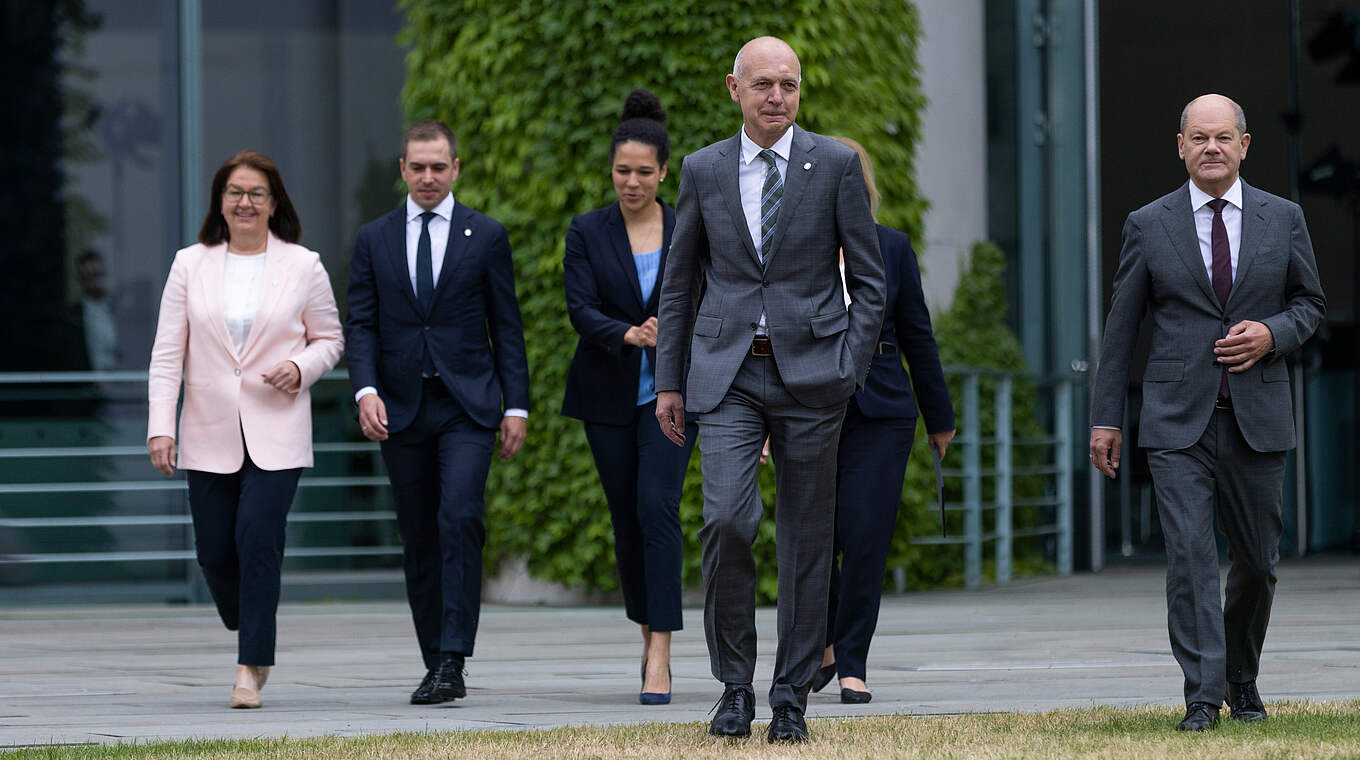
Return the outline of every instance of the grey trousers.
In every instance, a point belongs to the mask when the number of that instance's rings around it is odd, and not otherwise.
[[[772,707],[795,706],[805,711],[808,691],[821,659],[824,645],[834,526],[837,449],[845,402],[827,408],[808,408],[798,403],[783,386],[775,359],[748,355],[723,400],[714,410],[699,416],[704,498],[704,524],[700,531],[705,599],[705,630],[713,676],[724,683],[752,683],[756,659],[755,600],[756,570],[752,549],[763,511],[756,477],[762,443],[768,433],[776,475],[776,554],[778,563],[777,648],[769,700]]]
[[[1148,450],[1148,459],[1165,539],[1168,562],[1167,589],[1169,634],[1173,653],[1185,676],[1185,703],[1203,702],[1218,706],[1226,698],[1226,683],[1255,680],[1272,605],[1282,529],[1281,508],[1286,452],[1255,452],[1242,437],[1232,410],[1216,410],[1199,441],[1185,450]],[[1224,603],[1220,606],[1218,557],[1214,529],[1216,500],[1219,529],[1227,536],[1230,565]]]

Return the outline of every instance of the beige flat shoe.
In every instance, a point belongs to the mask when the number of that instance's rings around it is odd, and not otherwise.
[[[232,691],[230,701],[230,707],[234,709],[250,709],[262,707],[262,700],[257,690],[245,687],[235,686]]]
[[[270,666],[251,666],[256,677],[257,683],[257,689],[263,689],[268,679],[270,672]]]

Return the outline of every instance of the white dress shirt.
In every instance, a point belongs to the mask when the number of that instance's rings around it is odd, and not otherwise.
[[[265,262],[267,254],[239,254],[227,252],[223,282],[223,308],[225,320],[238,357],[242,353],[259,306]]]
[[[739,165],[739,189],[743,210],[754,247],[763,262],[763,253],[761,249],[761,204],[763,187],[769,166],[759,155],[763,149],[748,136],[743,126],[740,135],[741,154]],[[791,152],[793,130],[791,126],[770,148],[776,155],[775,163],[781,177],[786,179],[789,156]],[[757,335],[767,336],[766,315],[762,311],[756,331]]]
[[[1214,198],[1202,190],[1191,180],[1189,186],[1193,216],[1201,254],[1211,285],[1213,281],[1212,264],[1212,223],[1214,212],[1207,204]],[[1241,181],[1239,176],[1222,197],[1227,203],[1222,210],[1222,217],[1226,230],[1229,245],[1232,277],[1235,281],[1238,263],[1241,235],[1242,210],[1243,206]]]
[[[432,281],[437,284],[443,267],[449,235],[452,214],[455,202],[451,193],[432,210],[435,214],[428,223],[431,247]],[[412,293],[418,293],[417,278],[417,259],[419,240],[424,224],[422,215],[425,211],[408,195],[406,201],[406,256]],[[356,403],[365,396],[377,392],[373,386],[365,386],[354,395]],[[527,410],[515,408],[505,409],[504,416],[528,417]]]

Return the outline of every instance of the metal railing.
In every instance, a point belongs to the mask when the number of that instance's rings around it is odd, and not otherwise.
[[[964,514],[962,535],[912,537],[913,544],[963,545],[965,586],[974,589],[982,585],[985,544],[994,543],[995,583],[1005,585],[1012,580],[1014,540],[1049,535],[1056,537],[1055,559],[1059,575],[1070,575],[1073,568],[1073,524],[1072,403],[1073,381],[1067,378],[1041,379],[994,370],[948,367],[945,374],[962,378],[962,399],[955,399],[959,432],[952,445],[961,448],[962,468],[943,468],[946,478],[962,479],[962,501],[946,502],[945,511]],[[1022,437],[1015,436],[1013,400],[1015,381],[1024,378],[1040,389],[1051,391],[1051,430],[1047,435]],[[994,436],[981,436],[983,410],[980,397],[980,379],[993,377]],[[1015,478],[1025,476],[1043,476],[1046,480],[1039,496],[1016,497]],[[1052,519],[1017,528],[1015,510],[1047,510]],[[1016,451],[1022,449],[1038,449],[1045,464],[1016,465]],[[993,500],[983,501],[983,485],[986,478],[993,479]],[[983,466],[983,454],[986,447],[992,448],[992,466]],[[984,530],[984,512],[993,512],[992,530]]]

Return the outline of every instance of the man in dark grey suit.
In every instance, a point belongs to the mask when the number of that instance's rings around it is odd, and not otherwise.
[[[751,550],[762,513],[756,474],[763,440],[769,435],[776,472],[779,641],[769,697],[773,711],[768,740],[796,742],[808,737],[804,716],[808,690],[821,660],[832,549],[838,432],[848,400],[863,382],[882,321],[886,281],[858,156],[844,145],[794,126],[802,81],[795,52],[781,40],[763,36],[745,44],[726,79],[732,99],[740,104],[744,122],[739,134],[694,153],[684,160],[672,243],[660,295],[656,377],[658,423],[674,443],[684,442],[684,409],[699,415],[704,486],[703,569],[705,589],[705,630],[714,676],[726,685],[710,734],[747,737],[754,714],[753,673],[756,659],[754,613],[756,571]],[[844,249],[847,307],[838,270],[838,251]]]
[[[1255,683],[1275,586],[1286,452],[1296,445],[1285,356],[1306,341],[1321,320],[1326,306],[1307,229],[1300,206],[1247,185],[1237,175],[1250,141],[1241,107],[1221,95],[1204,95],[1184,107],[1177,142],[1191,179],[1186,185],[1131,214],[1127,219],[1092,399],[1090,454],[1094,468],[1113,479],[1119,465],[1130,353],[1145,312],[1150,312],[1153,334],[1143,387],[1138,446],[1146,449],[1166,545],[1168,616],[1172,650],[1184,673],[1187,712],[1177,729],[1195,731],[1213,729],[1226,696],[1234,720],[1259,721],[1267,716]],[[1230,564],[1225,603],[1220,606],[1217,550],[1213,526],[1216,500],[1219,526],[1228,538]]]

